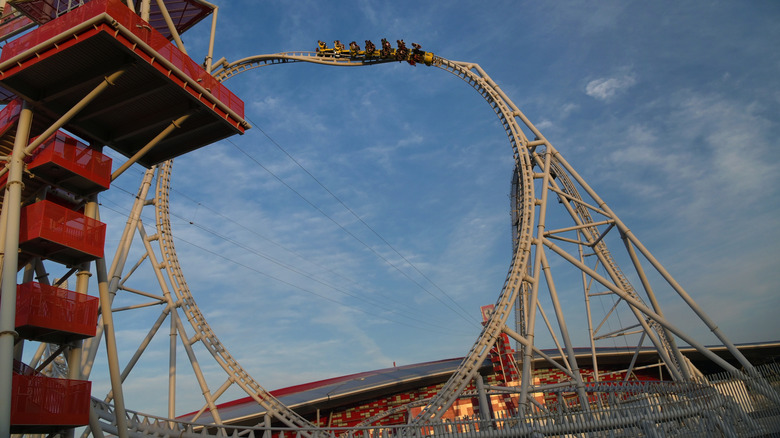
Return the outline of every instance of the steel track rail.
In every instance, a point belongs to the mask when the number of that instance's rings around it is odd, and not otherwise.
[[[631,296],[640,302],[644,302],[621,269],[608,249],[597,226],[590,226],[582,229],[587,240],[591,242],[599,242],[592,246],[594,251],[618,286],[624,290]],[[675,347],[668,334],[656,321],[645,316],[643,321],[654,330],[662,347],[666,352],[669,361],[666,365],[682,373],[682,365],[676,360]],[[577,201],[584,201],[574,183],[559,162],[556,157],[551,157],[551,169],[560,183],[562,192],[567,194]],[[575,202],[574,207],[570,207],[570,214],[577,224],[587,225],[595,223],[588,208],[580,202]],[[562,200],[568,207],[572,204],[568,201]]]
[[[224,62],[216,66],[212,75],[220,81],[226,80],[240,73],[264,66],[298,62],[305,62],[326,65],[347,67],[348,66],[354,67],[396,62],[406,62],[388,58],[360,58],[350,57],[346,54],[340,57],[332,56],[321,56],[315,52],[305,51],[297,52],[282,52],[274,54],[257,55],[241,59],[230,63]]]
[[[274,398],[253,379],[230,354],[207,323],[194,300],[182,272],[172,239],[168,205],[168,197],[171,162],[161,166],[155,202],[159,242],[165,267],[171,279],[176,293],[191,325],[196,332],[196,336],[228,374],[241,387],[272,415],[290,427],[311,428],[311,424]],[[519,244],[513,256],[509,271],[494,311],[475,343],[453,376],[415,421],[422,423],[438,418],[458,397],[474,377],[495,343],[511,313],[512,305],[525,280],[531,245],[534,205],[533,190],[524,190]],[[498,116],[508,136],[524,187],[533,187],[533,162],[526,146],[529,142],[516,118],[522,114],[477,64],[451,61],[436,56],[433,65],[458,76],[480,93]],[[223,81],[243,72],[259,67],[294,62],[306,62],[335,66],[364,66],[398,61],[391,59],[368,60],[345,57],[322,57],[313,52],[287,52],[275,54],[250,57],[228,64],[223,63],[213,74],[218,80]]]
[[[213,331],[197,305],[184,277],[175,249],[170,222],[169,205],[170,177],[172,165],[170,160],[160,166],[155,202],[156,223],[160,247],[165,267],[182,308],[196,335],[196,339],[201,342],[230,377],[234,383],[240,387],[269,413],[289,427],[308,428],[315,427],[311,423],[287,407],[274,397],[249,375],[232,356]]]
[[[440,418],[454,402],[474,377],[502,332],[507,320],[512,313],[512,306],[527,278],[526,273],[532,247],[535,197],[532,189],[533,185],[533,163],[528,148],[529,142],[517,120],[522,114],[477,64],[451,61],[437,57],[434,61],[434,65],[459,77],[479,92],[496,113],[504,128],[513,151],[518,177],[524,188],[520,201],[522,208],[520,212],[521,217],[518,226],[518,241],[507,276],[493,311],[476,341],[454,374],[432,400],[411,423],[420,425]]]
[[[508,137],[516,164],[519,190],[516,245],[508,273],[492,314],[472,347],[454,374],[411,424],[423,425],[436,420],[454,403],[474,377],[500,335],[521,290],[534,280],[529,276],[531,249],[535,243],[533,233],[536,199],[534,192],[534,179],[540,177],[533,172],[535,164],[533,150],[540,145],[554,152],[552,147],[516,106],[477,64],[453,61],[434,56],[433,65],[460,78],[478,92],[496,113]],[[208,324],[193,298],[180,267],[172,238],[168,205],[168,198],[171,162],[161,166],[155,201],[159,242],[165,267],[188,320],[196,333],[195,339],[199,340],[234,381],[272,415],[289,427],[299,428],[306,437],[314,426],[272,396],[250,376],[230,354]],[[365,66],[399,61],[392,59],[368,59],[344,57],[320,56],[314,52],[286,52],[277,54],[253,56],[230,63],[222,62],[213,74],[218,80],[224,81],[240,73],[264,66],[301,62],[335,66]],[[579,205],[576,209],[580,219],[587,223],[593,223],[589,213]],[[575,197],[579,195],[571,182],[563,178],[564,191]],[[523,131],[523,126],[536,136],[535,140],[530,142]],[[610,255],[605,255],[605,259],[612,268],[617,267]],[[590,235],[598,237],[598,230],[591,226]],[[623,283],[624,275],[618,275],[619,283]],[[558,175],[566,175],[559,168]]]

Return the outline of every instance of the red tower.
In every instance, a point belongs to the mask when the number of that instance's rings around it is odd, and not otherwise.
[[[96,194],[109,188],[111,180],[135,162],[148,167],[248,129],[244,116],[243,102],[170,41],[212,12],[204,3],[185,0],[169,1],[165,14],[154,4],[146,21],[120,0],[95,0],[71,9],[62,2],[38,0],[8,3],[0,24],[0,39],[7,40],[30,28],[36,28],[6,43],[0,55],[0,97],[7,105],[0,114],[0,147],[5,155],[21,158],[29,176],[14,180],[13,172],[0,171],[0,184],[7,208],[19,210],[19,230],[17,270],[40,259],[83,270],[88,263],[103,258],[106,228],[85,205],[96,202]],[[65,428],[88,424],[90,381],[51,378],[40,373],[46,362],[34,369],[17,361],[13,366],[10,421],[11,433],[53,433]],[[26,282],[16,288],[15,328],[0,328],[3,333],[15,333],[19,339],[61,345],[59,352],[80,340],[95,335],[98,312],[98,298],[46,284]],[[129,158],[112,174],[112,160],[101,153],[102,147],[109,147]],[[10,359],[10,351],[1,353]]]

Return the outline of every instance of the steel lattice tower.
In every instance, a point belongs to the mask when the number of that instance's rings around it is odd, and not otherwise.
[[[229,387],[237,386],[266,410],[265,427],[275,423],[303,437],[345,432],[320,429],[272,396],[238,363],[208,324],[185,278],[174,246],[169,199],[172,158],[249,128],[237,103],[221,82],[258,67],[306,62],[328,66],[372,66],[401,61],[422,63],[453,74],[479,93],[501,121],[515,162],[512,184],[513,253],[508,272],[490,315],[456,372],[399,434],[418,435],[442,426],[441,418],[478,376],[478,370],[501,335],[517,341],[521,371],[518,417],[501,427],[526,427],[522,433],[534,433],[524,421],[546,410],[535,400],[535,393],[564,390],[576,395],[578,415],[605,416],[611,412],[594,393],[616,394],[599,386],[597,345],[605,339],[625,337],[638,348],[652,345],[678,388],[707,388],[706,380],[679,351],[678,343],[685,343],[748,385],[750,389],[778,405],[780,398],[769,384],[608,205],[478,64],[452,61],[421,50],[339,48],[252,56],[233,62],[222,61],[212,64],[213,26],[209,54],[202,70],[187,56],[178,34],[180,30],[171,18],[173,2],[140,0],[135,11],[113,0],[95,0],[68,14],[39,17],[33,32],[36,44],[7,45],[0,61],[0,83],[9,98],[18,98],[18,111],[6,119],[4,155],[9,163],[3,203],[4,250],[3,269],[3,325],[0,329],[0,354],[7,359],[0,368],[0,422],[9,423],[12,357],[21,357],[13,313],[18,270],[24,269],[21,285],[45,276],[52,254],[43,249],[27,258],[8,256],[31,251],[19,240],[21,213],[31,199],[43,197],[53,188],[68,188],[61,180],[36,186],[23,172],[25,154],[30,155],[62,127],[90,141],[82,147],[96,151],[106,145],[128,158],[110,177],[114,179],[135,162],[148,166],[113,258],[101,255],[73,262],[77,294],[87,294],[90,270],[96,274],[101,311],[96,335],[78,343],[38,342],[33,368],[58,360],[70,380],[88,379],[104,338],[112,391],[102,400],[92,399],[88,410],[90,430],[96,437],[105,431],[122,437],[147,434],[187,436],[243,434],[224,425],[217,402]],[[168,387],[155,396],[168,398],[168,412],[160,418],[145,417],[124,405],[122,384],[166,321],[169,326]],[[161,308],[139,347],[117,344],[111,303],[119,293],[139,295],[150,301],[123,310],[140,311],[158,303]],[[732,366],[665,317],[657,290],[673,291],[730,352],[741,368]],[[203,408],[214,420],[212,427],[201,429],[176,419],[176,368],[179,361],[188,362],[203,397]],[[587,332],[596,381],[586,381],[577,362],[571,332]],[[547,386],[533,383],[532,363],[540,358],[566,375],[567,381]],[[83,193],[70,186],[86,219],[99,220],[98,192]],[[124,284],[131,275],[151,275],[159,284],[159,292],[136,291]],[[561,433],[592,430],[587,416],[573,416],[556,424]],[[224,380],[217,387],[206,380],[201,364],[206,359],[224,370]],[[585,327],[568,325],[564,311],[572,301],[587,315]],[[542,333],[552,338],[563,359],[553,360],[534,343]],[[580,280],[579,291],[558,289],[555,279],[574,273]],[[156,235],[146,234],[141,212],[154,208]],[[199,6],[194,21],[217,13],[214,6],[194,0],[186,3]],[[131,247],[135,239],[143,247],[141,259],[128,268]],[[51,72],[55,67],[73,80],[60,88]],[[591,311],[595,300],[606,300],[609,311],[603,316]],[[646,420],[631,418],[614,427],[641,428]],[[133,351],[128,363],[119,364],[117,351]],[[151,104],[162,111],[154,119],[144,113]],[[478,429],[484,435],[498,434],[494,428]],[[186,359],[175,357],[178,347],[185,349]],[[369,434],[364,427],[350,432]],[[16,10],[30,15],[20,4]],[[11,432],[0,429],[0,438]]]

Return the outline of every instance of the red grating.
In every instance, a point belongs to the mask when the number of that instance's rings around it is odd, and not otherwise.
[[[86,381],[50,378],[36,373],[29,367],[21,364],[16,364],[12,380],[11,417],[11,433],[38,433],[53,432],[64,427],[73,427],[87,425],[89,421],[89,408],[91,388],[91,382]]]
[[[75,139],[62,132],[57,132],[38,148],[29,162],[28,167],[33,174],[77,194],[88,195],[108,189],[110,184],[112,159],[103,154],[79,142]]]
[[[15,97],[6,104],[0,112],[0,153],[7,155],[11,155],[15,137],[17,124],[22,107],[22,98]],[[30,137],[36,137],[46,129],[51,124],[33,117],[30,133]],[[2,89],[0,89],[0,103],[5,102]]]
[[[5,134],[8,130],[16,125],[21,109],[22,103],[21,99],[17,98],[8,103],[3,109],[0,113],[0,134]]]
[[[29,18],[23,15],[18,11],[13,9],[12,6],[6,3],[2,11],[2,17],[0,17],[0,41],[4,41],[26,30],[35,25],[35,23]]]
[[[86,4],[42,26],[21,38],[7,43],[0,55],[0,62],[4,62],[42,43],[69,33],[76,34],[78,25],[102,14],[106,14],[108,20],[118,22],[186,74],[211,92],[211,94],[241,116],[243,116],[243,102],[207,72],[195,61],[175,47],[167,38],[155,30],[119,0],[97,0]],[[31,53],[28,59],[20,62],[29,65],[44,57]],[[75,44],[78,40],[70,39],[66,44]],[[13,74],[16,69],[4,72],[7,75]],[[197,96],[197,91],[189,91]],[[124,43],[130,47],[133,43]],[[26,66],[19,65],[20,70]],[[168,74],[167,70],[162,72]]]
[[[196,0],[165,0],[165,5],[178,33],[182,33],[196,24],[212,12],[210,7]],[[11,2],[15,8],[35,20],[38,25],[48,22],[69,11],[79,6],[79,2],[65,2],[58,0],[19,0]],[[150,25],[171,40],[172,36],[157,2],[152,2],[150,10]],[[29,22],[30,18],[24,17]],[[5,8],[9,9],[10,5]]]
[[[40,284],[35,282],[29,282],[17,286],[16,319],[16,330],[22,338],[36,341],[62,344],[81,339],[94,336],[96,332],[97,319],[99,302],[98,298],[68,290]]]
[[[11,5],[6,3],[2,13],[2,17],[0,20],[0,38],[5,39],[16,34],[21,30],[33,24],[32,20],[24,16],[19,12],[13,9]]]
[[[188,30],[207,16],[212,13],[212,9],[204,3],[194,0],[166,0],[165,5],[177,30],[180,34]],[[168,38],[172,39],[171,33],[159,8],[157,2],[152,2],[150,13],[150,25]]]
[[[59,205],[49,201],[44,200],[24,207],[21,212],[20,239],[19,246],[21,250],[62,264],[71,265],[94,260],[103,257],[103,249],[106,228],[105,224]]]
[[[18,1],[19,0],[10,2],[15,9],[23,13],[38,24],[42,24],[47,22],[75,7],[76,2],[64,2],[48,0]]]
[[[55,121],[76,104],[111,72],[125,72],[68,122],[63,128],[90,143],[106,145],[129,158],[154,140],[162,130],[184,115],[189,116],[140,158],[139,163],[147,167],[243,132],[249,126],[243,118],[244,109],[243,102],[197,64],[118,0],[94,0],[67,13],[8,43],[0,55],[0,86],[32,103],[36,112],[35,120]]]

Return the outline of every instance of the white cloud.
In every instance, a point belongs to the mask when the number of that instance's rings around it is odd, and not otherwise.
[[[578,110],[580,106],[578,104],[569,102],[563,105],[560,110],[560,118],[563,119],[567,118],[570,114]]]
[[[535,127],[540,130],[546,130],[550,129],[554,127],[554,123],[548,119],[542,119],[541,121],[535,124]]]
[[[255,128],[230,140],[368,243],[361,246],[226,141],[177,159],[172,200],[174,232],[182,268],[202,310],[230,352],[268,389],[386,366],[465,354],[478,332],[369,251],[373,248],[440,297],[437,288],[415,275],[403,260],[366,231],[261,133],[265,131],[388,240],[395,248],[470,312],[495,299],[509,261],[508,190],[512,156],[499,122],[474,90],[437,70],[396,63],[368,68],[336,69],[298,64],[257,69],[228,83],[243,98]],[[730,65],[707,80],[708,60],[683,52],[699,68],[669,77],[675,60],[667,58],[665,34],[657,32],[660,16],[625,13],[623,4],[551,6],[536,15],[532,8],[473,11],[461,6],[414,6],[416,14],[403,14],[409,8],[364,0],[351,9],[312,4],[287,14],[271,6],[260,14],[247,14],[252,8],[224,8],[222,41],[231,41],[227,58],[290,49],[311,49],[317,39],[407,38],[446,58],[479,62],[540,129],[553,131],[549,138],[672,272],[730,335],[736,327],[738,340],[760,340],[779,331],[770,310],[777,308],[777,233],[772,232],[777,210],[776,106],[780,99],[774,79],[753,82],[762,91],[763,109],[738,99],[750,100],[745,69],[761,72],[770,56]],[[167,327],[138,364],[155,370],[135,376],[131,408],[148,410],[138,394],[149,392],[159,398],[167,363]],[[116,317],[122,360],[128,359],[151,324],[123,311]],[[262,252],[322,281],[388,306],[376,308],[261,258]],[[588,102],[613,102],[638,88],[640,71],[642,91],[658,97],[620,108]],[[267,277],[263,273],[376,313],[375,318]],[[156,281],[145,263],[127,285],[152,292]],[[126,210],[133,196],[116,190],[101,198],[111,207]],[[110,232],[117,235],[127,218],[105,211]],[[138,171],[117,182],[134,194]],[[432,320],[454,333],[416,328]],[[182,375],[180,385],[198,393],[197,384]],[[203,369],[215,367],[208,354],[199,354]],[[148,233],[153,234],[154,215],[144,212]],[[546,68],[526,68],[547,63],[546,54],[556,59]],[[107,389],[106,378],[99,378],[98,393]],[[181,373],[189,368],[179,353]],[[225,379],[215,370],[215,387]],[[408,323],[398,313],[421,320]],[[609,66],[613,59],[631,67]],[[673,317],[676,306],[664,308]],[[524,18],[529,26],[516,26]]]
[[[618,94],[634,85],[636,82],[636,77],[631,73],[626,73],[612,77],[606,77],[593,80],[588,83],[585,90],[586,94],[598,100],[608,101]]]
[[[744,197],[753,198],[760,195],[760,189],[774,191],[775,186],[773,182],[780,176],[776,167],[770,162],[775,146],[771,141],[771,122],[761,115],[762,108],[752,102],[744,103],[718,95],[705,95],[690,93],[684,93],[674,116],[678,121],[681,137],[691,144],[704,140],[704,153],[698,157],[711,161],[712,173],[708,176],[721,182],[718,190],[723,190],[744,202]]]

